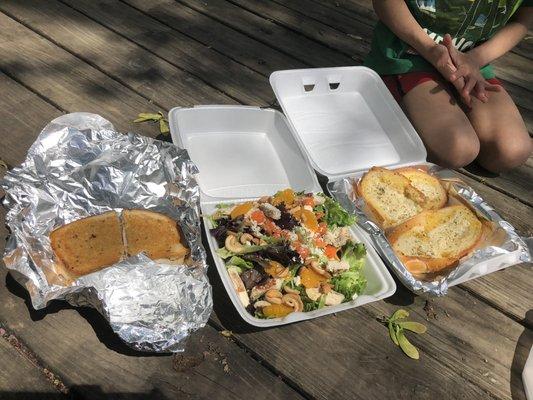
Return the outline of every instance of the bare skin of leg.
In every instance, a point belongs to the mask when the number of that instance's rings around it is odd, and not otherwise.
[[[473,98],[471,110],[467,111],[467,115],[480,141],[480,150],[477,160],[487,170],[497,173],[511,169],[525,163],[533,149],[532,141],[522,118],[515,104],[507,92],[503,89],[498,92],[490,92],[487,104]]]
[[[470,121],[451,93],[439,82],[429,81],[416,86],[405,95],[402,100],[402,107],[420,136],[426,147],[430,161],[449,168],[459,168],[471,163],[478,156],[480,149],[480,142]]]

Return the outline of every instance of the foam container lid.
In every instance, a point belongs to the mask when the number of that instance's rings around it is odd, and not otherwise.
[[[367,290],[356,299],[337,306],[327,307],[307,313],[293,313],[284,318],[264,319],[255,318],[246,311],[238,297],[226,270],[224,261],[215,253],[219,246],[209,232],[210,223],[207,217],[215,211],[218,203],[235,203],[268,195],[289,187],[297,191],[318,192],[322,191],[316,175],[300,147],[284,115],[276,110],[244,106],[226,106],[214,105],[189,108],[174,108],[169,113],[169,124],[173,141],[177,145],[188,150],[190,157],[198,167],[201,204],[207,239],[219,274],[229,296],[237,310],[244,320],[253,325],[263,327],[274,326],[309,319],[355,307],[391,296],[396,290],[395,282],[383,262],[374,249],[366,233],[358,226],[351,226],[351,232],[355,239],[364,243],[367,249],[367,260],[364,271],[368,281]]]
[[[307,154],[315,170],[331,180],[347,177],[366,170],[373,166],[396,167],[424,163],[427,155],[424,145],[409,121],[379,76],[371,69],[364,67],[338,67],[277,71],[271,74],[270,82],[277,99],[285,114],[300,146]]]

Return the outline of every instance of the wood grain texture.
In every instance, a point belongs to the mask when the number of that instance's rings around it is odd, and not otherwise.
[[[210,93],[219,90],[233,97],[238,97],[251,104],[256,104],[257,95],[250,96],[255,86],[264,82],[262,76],[205,45],[200,44],[166,26],[156,29],[154,21],[129,6],[115,1],[87,2],[72,2],[70,6],[53,1],[47,3],[46,8],[38,1],[27,1],[23,7],[17,2],[4,3],[3,9],[20,19],[30,22],[32,27],[44,33],[55,41],[62,43],[68,50],[80,56],[89,59],[111,75],[119,77],[130,85],[138,81],[135,87],[153,100],[158,102],[161,92],[167,96],[159,101],[165,108],[170,108],[176,104],[176,100],[185,95],[197,96],[203,89]],[[157,53],[160,48],[165,49],[165,54],[172,55],[172,63],[166,62],[152,53]],[[164,103],[169,98],[175,99],[173,104]],[[51,24],[50,20],[53,15],[56,23]],[[195,101],[210,101],[209,97]],[[123,59],[128,59],[128,63],[123,64]]]
[[[52,383],[47,380],[44,374],[25,358],[10,344],[8,340],[0,335],[0,360],[2,360],[2,366],[0,369],[0,398],[7,400],[14,399],[27,400],[34,399],[53,400],[66,399],[67,397],[56,390]]]
[[[214,19],[227,25],[275,49],[291,56],[298,60],[318,67],[350,65],[355,61],[348,56],[340,53],[304,36],[260,16],[225,0],[179,0],[179,2],[207,15]]]
[[[162,107],[169,109],[174,106],[183,104],[187,105],[207,103],[234,103],[224,95],[204,81],[183,70],[172,65],[72,9],[56,1],[47,2],[45,7],[40,1],[7,1],[0,4],[0,10],[15,18],[56,43],[61,43],[61,47],[85,62],[95,66],[109,76]],[[217,75],[213,74],[213,82],[217,82]]]
[[[333,28],[328,24],[313,18],[308,18],[305,14],[309,13],[300,11],[306,8],[306,3],[300,4],[300,10],[296,11],[288,7],[272,2],[266,2],[258,0],[229,0],[234,4],[238,5],[244,9],[267,19],[272,20],[288,29],[294,30],[311,39],[328,47],[333,48],[347,55],[355,61],[360,62],[370,49],[370,43],[373,29],[369,26],[356,23],[351,24],[351,36],[346,35],[344,31]]]
[[[2,96],[0,100],[0,119],[2,122],[2,130],[0,142],[0,157],[11,167],[16,166],[24,160],[27,150],[35,140],[40,131],[49,121],[62,114],[60,110],[48,103],[42,100],[35,94],[25,89],[19,84],[10,79],[5,75],[0,72],[0,87],[2,92]]]
[[[533,156],[528,159],[524,165],[513,170],[496,175],[488,173],[475,165],[460,170],[463,174],[480,181],[486,185],[502,192],[510,196],[519,200],[529,206],[533,206]]]
[[[533,269],[531,263],[513,266],[477,279],[466,282],[460,286],[464,289],[487,302],[496,308],[532,329],[533,329],[533,294],[531,288],[531,284],[533,281]]]

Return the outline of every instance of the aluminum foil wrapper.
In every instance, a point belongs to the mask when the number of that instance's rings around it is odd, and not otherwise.
[[[6,222],[11,232],[5,249],[4,262],[15,278],[28,289],[34,309],[42,309],[53,299],[63,299],[74,305],[94,307],[101,312],[123,341],[137,350],[159,352],[178,352],[184,349],[184,340],[189,333],[204,326],[212,310],[211,287],[206,276],[206,254],[201,242],[199,210],[199,190],[195,177],[198,171],[185,150],[178,148],[172,144],[133,134],[119,134],[108,121],[97,115],[86,113],[74,113],[59,117],[47,125],[30,148],[26,159],[21,166],[9,171],[0,183],[6,192],[4,205],[8,210]],[[191,265],[168,265],[151,260],[143,254],[126,259],[114,265],[80,278],[66,286],[56,283],[50,278],[54,257],[48,236],[53,229],[78,219],[112,210],[119,211],[129,208],[143,208],[162,213],[176,220],[191,251]]]
[[[398,278],[407,288],[418,295],[437,296],[442,296],[446,295],[448,288],[474,278],[479,277],[512,265],[531,261],[531,256],[525,238],[521,238],[510,223],[504,220],[469,186],[460,180],[453,171],[431,166],[428,172],[449,183],[454,191],[472,208],[481,216],[487,220],[492,222],[497,229],[500,237],[496,245],[483,246],[468,256],[460,260],[458,266],[445,274],[434,276],[429,280],[422,280],[414,276],[408,271],[395,254],[382,229],[377,226],[364,212],[364,200],[354,194],[354,184],[357,178],[346,178],[333,182],[328,183],[328,190],[348,211],[354,213],[358,218],[357,222],[368,234],[378,252]]]

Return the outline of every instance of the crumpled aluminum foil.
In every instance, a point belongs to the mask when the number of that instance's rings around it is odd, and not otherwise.
[[[531,261],[531,255],[525,240],[518,235],[512,225],[503,219],[469,186],[459,180],[453,171],[433,166],[429,168],[429,172],[450,183],[455,191],[471,206],[481,215],[501,228],[502,236],[498,245],[492,245],[478,249],[460,261],[457,267],[447,274],[436,276],[431,280],[427,281],[418,279],[410,273],[400,261],[394,252],[384,233],[364,212],[364,200],[355,195],[353,184],[358,180],[354,178],[344,178],[340,180],[328,183],[327,187],[331,195],[336,198],[345,209],[355,214],[358,218],[357,222],[366,232],[370,237],[377,251],[402,283],[415,294],[433,296],[444,296],[450,287],[515,264]]]
[[[211,287],[206,276],[206,254],[201,242],[199,210],[199,190],[195,177],[198,171],[185,150],[178,148],[172,144],[133,134],[123,134],[116,132],[110,122],[95,114],[73,113],[59,117],[47,125],[30,148],[26,159],[21,166],[9,171],[0,183],[6,192],[4,204],[8,210],[6,222],[11,231],[4,254],[4,262],[15,278],[28,289],[34,309],[44,308],[52,299],[63,299],[74,305],[94,307],[100,311],[123,341],[138,351],[177,352],[184,349],[184,339],[191,332],[205,326],[212,309]],[[67,287],[47,281],[54,256],[50,246],[49,234],[53,229],[78,219],[112,210],[119,211],[128,208],[144,208],[163,213],[178,221],[191,252],[192,266],[170,265],[155,262],[142,254],[124,260],[100,271],[81,277]]]

